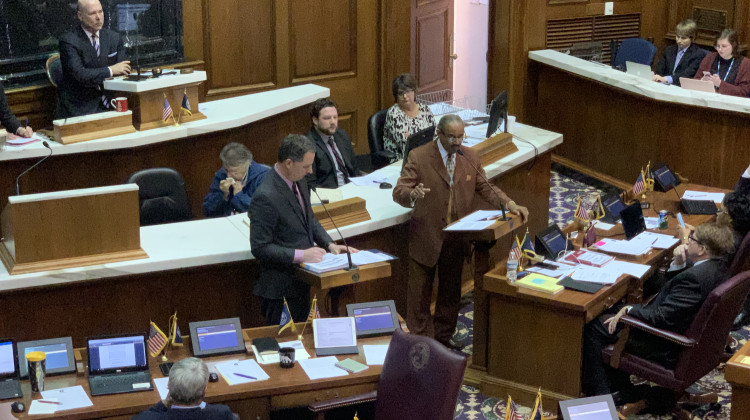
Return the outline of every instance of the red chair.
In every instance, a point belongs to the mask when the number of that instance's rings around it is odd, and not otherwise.
[[[380,377],[377,390],[369,393],[312,404],[309,409],[318,414],[318,419],[322,420],[326,411],[337,408],[375,401],[375,420],[399,420],[417,418],[440,420],[453,420],[459,390],[462,382],[467,362],[467,358],[450,350],[435,340],[427,337],[405,333],[399,329],[395,331],[391,340]]]
[[[603,351],[604,361],[613,367],[653,382],[676,393],[678,400],[690,385],[713,370],[722,360],[727,337],[734,319],[750,290],[750,271],[746,271],[725,281],[710,293],[687,331],[682,335],[656,328],[636,318],[626,315],[620,319],[626,326],[616,344],[606,347]],[[630,328],[636,328],[678,344],[684,348],[680,354],[675,369],[669,369],[659,364],[623,351]]]
[[[730,268],[730,272],[735,275],[741,272],[750,270],[750,233],[747,233],[736,252]]]

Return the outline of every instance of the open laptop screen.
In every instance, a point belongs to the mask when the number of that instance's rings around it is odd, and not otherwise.
[[[15,373],[15,360],[13,350],[13,341],[2,341],[0,344],[0,377],[7,376]]]
[[[89,369],[91,373],[101,373],[138,370],[143,370],[147,369],[146,347],[144,334],[143,335],[130,336],[98,339],[90,339],[88,347]]]

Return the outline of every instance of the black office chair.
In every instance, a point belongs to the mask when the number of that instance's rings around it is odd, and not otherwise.
[[[384,109],[377,112],[368,119],[368,139],[370,151],[370,157],[372,165],[372,170],[376,170],[389,164],[395,157],[394,153],[386,151],[384,147],[384,142],[383,138],[385,121],[388,109]]]
[[[127,182],[138,184],[139,191],[140,224],[143,226],[176,222],[189,220],[193,218],[185,187],[185,182],[183,178],[176,170],[169,168],[152,168],[139,171],[131,175]]]

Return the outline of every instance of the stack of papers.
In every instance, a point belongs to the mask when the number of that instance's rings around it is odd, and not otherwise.
[[[683,193],[682,198],[688,200],[709,200],[713,201],[717,204],[723,202],[725,195],[724,193],[712,193],[699,191],[687,190]]]
[[[363,176],[357,177],[353,177],[349,178],[351,182],[355,185],[360,186],[374,186],[379,187],[381,183],[390,183],[389,178],[381,174],[373,173]]]
[[[296,361],[308,359],[311,357],[304,347],[303,343],[297,339],[293,341],[279,343],[279,348],[287,347],[291,347],[295,349],[295,359]],[[264,356],[259,354],[256,347],[253,344],[252,348],[258,363],[263,364],[277,364],[281,361],[278,353],[270,354]]]
[[[78,385],[78,386],[42,391],[41,394],[44,400],[48,401],[52,400],[58,402],[58,404],[48,404],[51,405],[56,405],[56,411],[75,409],[92,406],[93,404],[91,400],[82,386]],[[41,404],[48,405],[43,403]]]
[[[338,270],[348,267],[348,258],[346,253],[336,254],[326,253],[322,261],[318,263],[308,263],[302,264],[305,269],[317,273],[321,273]],[[393,256],[377,250],[373,249],[371,250],[365,250],[350,254],[354,265],[364,265],[396,259]]]
[[[645,254],[651,249],[651,245],[642,241],[629,241],[606,238],[607,239],[602,239],[595,244],[598,249],[607,252],[609,252],[635,256]]]
[[[646,231],[641,233],[635,237],[630,240],[630,242],[636,241],[640,241],[644,244],[648,244],[649,247],[660,249],[667,249],[678,243],[679,240],[673,236]]]
[[[526,271],[533,272],[556,278],[560,278],[570,274],[574,269],[572,266],[566,264],[562,264],[549,260],[544,260],[543,263],[550,266],[552,268],[545,268],[538,265],[527,268]]]
[[[234,385],[260,381],[269,379],[269,377],[263,369],[258,364],[254,359],[247,359],[240,361],[219,363],[215,365],[216,368],[224,379],[229,385]]]
[[[581,249],[570,253],[564,257],[564,261],[570,263],[574,263],[597,267],[601,267],[614,260],[614,257],[604,254]]]
[[[481,210],[471,213],[445,229],[447,231],[477,231],[482,230],[494,224],[496,220],[502,216],[502,212],[498,210]]]
[[[299,363],[311,381],[312,380],[336,377],[347,376],[348,372],[336,366],[338,359],[334,356],[330,356],[326,357],[321,357],[299,361]]]

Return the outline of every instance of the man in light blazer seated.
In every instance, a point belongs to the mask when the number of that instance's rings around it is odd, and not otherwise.
[[[676,44],[666,47],[661,58],[656,67],[652,77],[654,81],[669,84],[680,85],[680,77],[693,78],[707,52],[693,43],[697,30],[697,24],[691,19],[687,19],[680,22],[675,28],[675,36]]]

